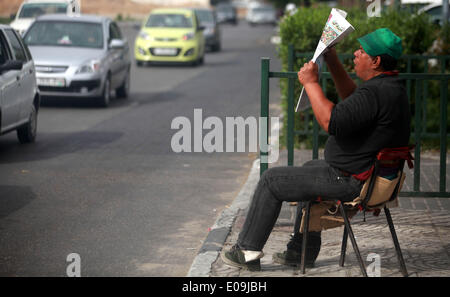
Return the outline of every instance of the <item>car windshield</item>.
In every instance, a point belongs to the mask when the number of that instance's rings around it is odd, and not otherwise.
[[[103,32],[101,23],[80,22],[58,21],[36,21],[24,37],[25,43],[29,46],[62,46],[71,47],[94,48],[103,48]]]
[[[198,18],[202,25],[203,24],[209,24],[214,23],[214,16],[212,12],[210,11],[202,10],[198,10],[197,13]]]
[[[227,13],[233,13],[233,9],[232,6],[228,6],[225,5],[221,6],[217,6],[216,10],[218,11],[216,12]]]
[[[275,11],[271,8],[255,8],[253,11],[256,13],[272,13]]]
[[[442,16],[442,6],[439,6],[432,8],[425,12],[428,14],[432,16]]]
[[[7,60],[7,54],[5,49],[6,47],[6,45],[3,40],[1,36],[0,37],[0,66],[4,64]]]
[[[21,18],[36,18],[39,16],[46,14],[66,14],[68,5],[65,3],[29,3],[23,5],[19,15],[18,17]]]
[[[155,27],[176,28],[192,28],[193,26],[191,18],[183,14],[151,14],[146,24],[146,27]]]
[[[411,13],[415,13],[420,9],[428,5],[428,3],[409,3],[405,4],[402,4],[401,8],[406,11],[410,12]]]

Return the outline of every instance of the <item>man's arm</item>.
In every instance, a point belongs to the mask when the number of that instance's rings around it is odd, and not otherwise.
[[[337,91],[340,98],[343,100],[353,93],[357,87],[355,83],[348,74],[345,70],[337,55],[336,51],[334,47],[333,47],[324,55],[324,59],[331,74]]]
[[[308,96],[314,113],[317,120],[320,126],[328,133],[328,128],[334,103],[327,99],[320,86],[318,80],[318,66],[313,62],[308,62],[310,63],[305,63],[304,67],[302,67],[298,73],[298,78],[301,84],[303,85]]]

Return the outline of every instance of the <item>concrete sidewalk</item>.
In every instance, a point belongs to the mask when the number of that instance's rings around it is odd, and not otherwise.
[[[244,222],[249,201],[259,178],[259,164],[256,162],[247,182],[232,206],[222,213],[213,227],[197,257],[191,267],[188,276],[233,277],[282,277],[303,276],[298,269],[277,264],[272,261],[272,254],[284,250],[293,230],[296,207],[284,202],[280,215],[264,249],[265,256],[261,260],[262,272],[251,272],[225,265],[219,256],[222,249],[228,250],[235,242]],[[401,197],[399,207],[390,209],[408,271],[410,276],[450,276],[450,199],[442,198],[415,198]],[[401,276],[398,261],[384,213],[383,211],[379,217],[375,217],[370,213],[366,213],[366,222],[363,222],[363,213],[358,213],[352,220],[352,227],[362,256],[368,267],[374,260],[366,257],[372,253],[379,255],[381,262],[381,277]],[[327,277],[344,276],[362,276],[349,239],[345,267],[338,266],[343,231],[343,227],[322,231],[322,247],[314,268],[307,269],[305,276]],[[439,159],[434,155],[422,155],[421,165],[422,169],[421,183],[422,189],[436,190],[438,186]],[[295,159],[304,161],[295,162],[298,166],[311,158],[311,151],[303,150],[295,152]],[[412,189],[412,172],[408,172],[404,190]],[[271,166],[286,165],[286,155],[282,153],[279,162]],[[450,179],[447,175],[447,186]]]

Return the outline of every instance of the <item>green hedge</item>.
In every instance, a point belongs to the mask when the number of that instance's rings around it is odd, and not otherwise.
[[[0,24],[8,24],[12,22],[13,21],[9,18],[5,17],[0,17]]]
[[[427,15],[418,15],[390,10],[384,11],[380,17],[368,17],[365,10],[357,9],[345,9],[348,14],[347,18],[356,30],[338,44],[336,49],[338,53],[352,53],[359,48],[358,38],[379,28],[388,27],[403,40],[403,54],[419,55],[429,52],[434,40],[442,40],[441,51],[431,54],[450,54],[448,46],[449,30],[445,30],[430,22]],[[283,18],[280,23],[280,36],[282,41],[278,49],[279,56],[282,63],[283,71],[287,71],[288,55],[288,44],[293,44],[296,51],[301,52],[313,52],[316,47],[322,33],[323,28],[331,10],[329,6],[318,6],[311,8],[299,8],[296,14]],[[438,108],[439,88],[430,83],[430,97],[438,100],[428,100],[428,112],[435,113]],[[280,80],[283,112],[287,111],[287,80]],[[430,115],[427,119],[427,128],[428,132],[438,132],[438,119]],[[296,113],[295,130],[303,130],[303,120],[307,115],[303,113]],[[296,138],[296,146],[311,147],[311,137]],[[327,97],[337,103],[337,95],[330,80],[327,89]],[[286,144],[287,114],[283,117],[285,121],[281,135],[281,144]],[[412,72],[423,72],[423,63],[416,62],[412,66]],[[304,59],[297,59],[294,66],[295,72],[308,60]],[[353,72],[353,64],[351,58],[343,63],[349,72]],[[297,83],[294,97],[297,102],[301,89],[301,85]],[[399,68],[400,72],[406,72],[406,63],[400,63]],[[322,145],[326,138],[324,136],[321,140]],[[432,69],[428,72],[440,72]],[[311,120],[307,125],[312,126]],[[410,98],[413,105],[414,98]]]
[[[383,13],[381,17],[368,18],[366,12],[359,9],[347,9],[348,14],[347,18],[351,24],[355,27],[355,32],[346,37],[342,42],[337,45],[337,52],[351,53],[359,47],[358,38],[379,28],[384,27],[388,27],[403,40],[404,54],[420,54],[424,53],[429,49],[433,42],[439,35],[440,30],[436,26],[428,21],[427,15],[423,14],[418,16],[405,12],[397,12],[392,10],[388,10]],[[306,52],[310,52],[314,51],[320,38],[325,23],[330,13],[331,9],[327,6],[320,6],[312,8],[299,8],[296,14],[284,18],[280,23],[280,34],[282,41],[279,50],[280,57],[283,63],[283,66],[287,67],[287,52],[289,44],[293,44],[297,51]]]

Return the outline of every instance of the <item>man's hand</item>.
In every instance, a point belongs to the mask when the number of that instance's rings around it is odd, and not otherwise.
[[[318,83],[319,80],[318,75],[318,65],[311,61],[309,63],[305,63],[298,73],[298,79],[300,83],[304,86],[305,86],[312,83]]]
[[[332,48],[327,48],[323,54],[325,62],[327,62],[333,59],[338,59],[337,53],[335,47],[335,46],[330,47]]]

